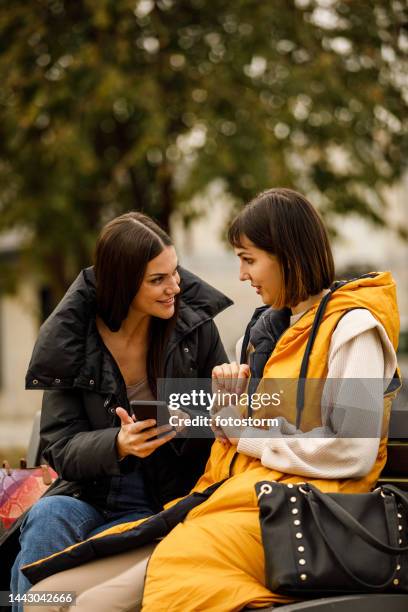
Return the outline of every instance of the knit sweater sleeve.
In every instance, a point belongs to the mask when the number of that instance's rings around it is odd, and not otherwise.
[[[259,433],[253,428],[247,428],[242,432],[237,449],[241,453],[260,458],[263,466],[283,472],[326,479],[357,478],[366,475],[374,465],[379,447],[383,415],[383,394],[393,376],[396,366],[396,356],[392,345],[383,327],[367,309],[355,309],[343,316],[332,336],[329,350],[327,379],[323,390],[321,406],[322,426],[307,432],[299,431],[283,417],[279,417],[279,426],[268,432],[268,437],[259,437]]]

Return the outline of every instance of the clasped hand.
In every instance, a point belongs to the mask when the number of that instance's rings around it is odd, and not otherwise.
[[[214,367],[212,373],[212,392],[217,394],[222,398],[223,393],[229,394],[235,395],[238,399],[245,390],[250,373],[250,367],[246,364],[239,364],[233,362],[224,364]],[[211,428],[214,433],[216,438],[223,444],[228,444],[237,445],[240,437],[234,437],[230,435],[221,427],[216,424],[215,418],[213,418],[211,424]],[[214,413],[221,411],[225,404],[222,400],[219,404],[214,407],[212,417],[217,416]],[[226,405],[230,405],[229,401]]]

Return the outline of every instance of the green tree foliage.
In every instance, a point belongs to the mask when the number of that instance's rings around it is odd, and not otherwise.
[[[3,4],[0,15],[0,231],[22,227],[27,261],[60,294],[80,267],[89,263],[96,232],[104,220],[129,209],[144,209],[167,226],[171,212],[178,207],[187,219],[195,214],[190,200],[216,178],[223,179],[226,190],[240,206],[263,187],[292,186],[311,196],[326,215],[356,211],[378,223],[383,223],[382,188],[400,177],[406,152],[406,66],[403,58],[408,48],[406,3],[389,0],[276,0],[272,1],[136,0],[14,0]]]

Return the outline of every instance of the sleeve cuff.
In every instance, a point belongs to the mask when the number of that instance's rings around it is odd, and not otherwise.
[[[255,458],[261,459],[265,444],[266,439],[261,437],[254,437],[254,433],[257,434],[254,431],[254,428],[249,427],[244,429],[239,440],[237,447],[237,451],[239,452]]]
[[[122,473],[122,468],[124,460],[126,459],[128,455],[126,455],[122,458],[119,457],[117,446],[117,438],[119,434],[120,430],[120,426],[119,428],[114,428],[117,430],[116,431],[113,438],[113,451],[116,461],[113,462],[112,467],[112,475],[118,475]]]

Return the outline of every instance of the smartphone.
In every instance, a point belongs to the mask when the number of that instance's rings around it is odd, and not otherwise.
[[[132,416],[135,416],[138,421],[153,419],[156,421],[156,427],[163,425],[168,424],[170,415],[166,402],[155,400],[134,400],[130,402],[130,412]],[[157,439],[170,432],[157,436],[150,438],[152,439]]]

